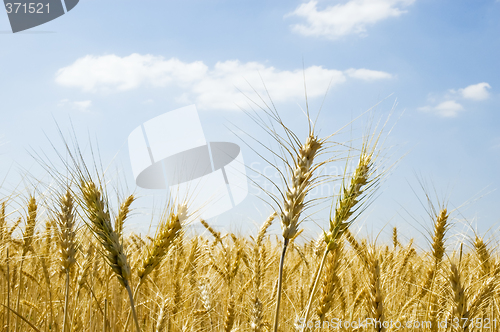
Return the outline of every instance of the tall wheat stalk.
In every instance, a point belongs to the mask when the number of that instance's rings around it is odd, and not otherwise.
[[[57,231],[60,257],[59,255],[60,267],[66,278],[65,287],[64,313],[63,328],[63,332],[66,332],[68,328],[68,310],[70,286],[70,271],[75,263],[76,261],[75,257],[78,245],[76,241],[75,222],[73,199],[70,190],[68,190],[65,195],[62,196],[60,200],[61,210],[57,217]]]
[[[33,238],[35,233],[36,220],[37,214],[37,208],[36,199],[32,196],[31,196],[28,203],[28,211],[25,229],[23,233],[23,239],[22,254],[19,273],[19,287],[17,296],[16,311],[19,314],[21,294],[21,291],[23,287],[22,279],[23,275],[23,266],[26,254],[32,249]],[[14,331],[18,332],[18,327],[20,316],[18,315],[17,317]]]
[[[421,300],[431,291],[437,274],[441,265],[445,252],[445,237],[446,233],[449,228],[449,214],[446,208],[442,208],[437,214],[431,203],[431,207],[435,216],[434,229],[432,236],[431,253],[433,262],[432,262],[431,266],[426,268],[424,280],[420,288],[419,292],[409,299],[402,308],[398,315],[398,320],[400,316],[405,317],[408,307]]]
[[[261,300],[261,287],[265,264],[266,264],[265,253],[265,249],[263,246],[263,240],[268,228],[270,227],[274,219],[278,215],[274,211],[261,227],[259,231],[253,247],[253,291],[251,315],[251,328],[252,332],[260,332],[264,329],[263,314],[263,310]]]
[[[120,235],[112,228],[111,219],[106,200],[103,196],[101,192],[91,180],[80,184],[80,188],[82,193],[84,203],[83,208],[86,215],[89,220],[88,224],[90,229],[99,241],[103,248],[103,254],[106,261],[117,277],[119,282],[126,290],[128,294],[132,313],[135,324],[135,328],[137,332],[141,331],[136,313],[133,296],[130,284],[131,274],[130,267],[127,260],[127,256],[120,241]]]
[[[286,252],[289,241],[297,234],[300,221],[300,217],[305,206],[304,202],[307,194],[314,180],[313,174],[316,168],[314,160],[324,143],[324,140],[320,139],[315,135],[312,129],[306,141],[297,151],[293,169],[285,191],[283,206],[281,209],[281,222],[282,234],[284,239],[282,252],[279,265],[279,269],[276,308],[275,312],[274,331],[277,332],[279,323],[279,314],[281,299],[283,269]]]
[[[177,212],[172,209],[163,214],[151,243],[146,247],[145,254],[140,266],[137,271],[139,281],[133,293],[133,298],[136,302],[138,292],[140,287],[151,272],[158,267],[165,257],[171,245],[179,235],[182,229],[182,223],[188,219],[188,213],[187,204],[178,205]],[[123,221],[117,222],[124,217],[119,214],[116,225],[121,225]],[[125,330],[128,329],[128,325],[130,314],[127,317],[125,324]],[[123,225],[118,227],[122,229]],[[124,209],[122,204],[122,206],[122,212]],[[126,205],[127,201],[123,204]]]
[[[368,151],[365,146],[362,151],[356,168],[348,186],[344,186],[336,204],[335,213],[329,222],[330,226],[329,231],[324,233],[324,239],[326,246],[320,263],[318,272],[312,288],[305,315],[305,321],[308,321],[312,304],[325,262],[329,252],[335,250],[338,246],[339,240],[352,222],[355,220],[350,218],[359,208],[358,203],[362,200],[364,191],[370,188],[370,186],[376,182],[369,179],[373,168],[373,163],[372,159],[374,150]],[[301,330],[305,331],[305,327]]]
[[[9,332],[10,328],[10,262],[9,253],[9,249],[7,246],[6,251],[6,269],[7,289],[7,299],[6,322],[6,331]]]

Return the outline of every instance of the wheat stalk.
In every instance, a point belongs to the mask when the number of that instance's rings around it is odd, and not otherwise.
[[[371,300],[373,316],[376,323],[375,327],[378,332],[386,331],[383,325],[385,320],[384,313],[384,308],[383,299],[380,282],[380,268],[379,259],[374,256],[371,262],[369,271],[370,275],[369,293]],[[375,253],[372,255],[375,256]]]
[[[127,256],[124,250],[119,236],[112,227],[110,215],[107,205],[106,199],[102,196],[101,192],[92,181],[82,182],[80,187],[85,205],[84,209],[88,219],[90,228],[101,244],[104,249],[103,253],[107,263],[115,274],[119,282],[128,292],[131,309],[137,332],[141,332],[135,309],[134,301],[130,285],[131,271],[127,260]]]
[[[167,253],[171,245],[179,234],[182,228],[181,220],[185,220],[187,217],[187,205],[180,205],[176,214],[172,210],[168,217],[161,220],[153,240],[146,250],[146,255],[138,272],[138,276],[140,280],[139,284],[141,284],[147,275],[149,275],[161,262]]]
[[[16,312],[19,313],[20,305],[21,291],[22,287],[23,265],[26,255],[32,248],[33,239],[35,231],[37,212],[37,208],[36,199],[32,196],[31,196],[28,203],[28,211],[25,229],[23,233],[23,241],[21,262],[20,266],[19,275],[19,286],[17,298],[16,308]],[[18,332],[18,327],[20,316],[18,315],[15,326],[14,331]],[[12,234],[12,232],[9,233]]]
[[[448,229],[448,220],[449,216],[447,209],[443,208],[435,218],[434,227],[434,232],[432,236],[433,241],[431,247],[431,252],[433,259],[433,264],[429,267],[426,268],[426,272],[423,283],[420,287],[420,291],[405,303],[398,315],[398,320],[401,314],[404,316],[410,306],[424,298],[428,293],[432,291],[432,287],[434,282],[444,255],[445,249],[445,235]]]
[[[482,277],[490,274],[491,268],[491,256],[487,247],[482,238],[481,238],[476,235],[474,243],[473,243],[476,250],[476,252],[480,260],[480,265],[482,273]]]
[[[329,231],[324,233],[324,239],[326,246],[310,296],[305,315],[305,321],[308,321],[310,311],[325,261],[329,252],[337,248],[339,240],[354,220],[349,218],[356,212],[357,208],[356,206],[362,198],[367,185],[369,185],[369,179],[373,164],[372,160],[373,156],[373,149],[371,152],[367,151],[365,146],[362,151],[355,171],[351,178],[349,186],[344,186],[342,191],[338,199],[334,217],[329,220]]]
[[[230,299],[228,305],[226,313],[224,320],[224,324],[223,328],[224,332],[231,332],[235,319],[235,302],[231,295],[230,294]]]
[[[284,196],[283,207],[281,210],[281,222],[282,234],[284,239],[282,253],[280,260],[278,280],[277,295],[274,326],[274,332],[278,332],[279,316],[279,312],[281,300],[281,296],[283,268],[287,248],[289,241],[297,234],[300,221],[300,217],[304,207],[304,201],[313,181],[313,173],[315,169],[314,160],[318,152],[324,144],[324,140],[320,139],[311,132],[306,141],[298,150],[291,176]]]
[[[128,215],[130,211],[130,206],[133,202],[135,199],[134,195],[129,195],[125,201],[121,204],[118,214],[116,217],[115,222],[115,230],[117,234],[121,237],[123,236],[123,232],[124,222],[128,216]]]
[[[327,314],[331,307],[333,303],[333,299],[334,291],[336,287],[340,287],[338,274],[339,270],[340,262],[341,248],[337,247],[331,251],[331,253],[327,262],[325,272],[322,283],[321,294],[317,307],[316,312],[321,322],[325,319],[325,315]]]
[[[162,301],[158,315],[158,317],[157,322],[155,330],[157,332],[163,332],[166,326],[168,309],[168,299],[166,299]]]
[[[70,283],[70,270],[76,261],[75,257],[78,245],[75,238],[75,224],[73,210],[73,199],[69,190],[60,198],[61,211],[58,215],[57,222],[59,253],[60,268],[64,272],[66,277],[65,292],[64,317],[63,324],[63,332],[66,332],[67,326]]]
[[[251,330],[254,332],[261,332],[264,327],[263,306],[260,300],[260,296],[263,270],[265,262],[265,249],[262,244],[263,240],[268,228],[270,227],[274,219],[278,215],[274,211],[265,221],[259,230],[253,249],[253,286],[254,284],[251,314]]]
[[[148,275],[159,266],[168,252],[169,248],[180,233],[182,228],[182,222],[188,219],[187,204],[178,205],[177,212],[170,210],[168,216],[163,214],[156,231],[155,235],[150,244],[145,251],[145,256],[137,272],[139,279],[139,281],[133,293],[132,299],[136,300],[137,294],[140,287]],[[129,314],[125,323],[125,329],[127,329],[130,316]]]

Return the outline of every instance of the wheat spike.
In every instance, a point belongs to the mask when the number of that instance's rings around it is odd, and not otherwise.
[[[353,248],[354,249],[356,254],[363,264],[364,266],[368,266],[369,265],[369,261],[366,249],[362,244],[361,246],[357,240],[356,240],[348,228],[344,231],[344,235],[346,239]]]
[[[16,312],[20,313],[19,312],[20,307],[21,291],[23,287],[23,282],[22,278],[23,274],[23,266],[26,254],[31,250],[33,250],[32,245],[35,232],[36,221],[37,213],[37,206],[36,199],[32,196],[31,196],[28,203],[28,211],[25,229],[23,233],[22,254],[19,275],[19,284],[17,300],[16,308]],[[19,324],[19,315],[16,320],[15,327],[16,332]],[[9,236],[13,233],[10,233],[9,235]]]
[[[336,247],[329,255],[329,258],[327,258],[327,262],[325,272],[322,283],[321,294],[319,300],[318,306],[316,312],[320,320],[321,321],[325,320],[325,316],[328,312],[332,305],[334,292],[336,288],[340,287],[339,282],[338,273],[340,262],[339,258],[340,258],[341,251],[340,247]]]
[[[133,202],[135,199],[134,195],[131,195],[127,197],[127,198],[121,205],[117,217],[116,215],[115,224],[115,230],[117,234],[121,237],[123,236],[123,230],[124,222],[128,216],[128,215],[130,211],[130,206]]]
[[[180,232],[182,228],[181,220],[185,219],[187,214],[187,205],[180,205],[178,209],[177,213],[171,212],[167,218],[163,218],[158,227],[154,239],[148,247],[146,253],[147,255],[144,259],[141,266],[138,271],[138,276],[141,281],[142,282],[146,276],[150,274],[161,262],[167,253],[171,245]]]
[[[228,305],[226,313],[224,320],[224,332],[231,332],[235,319],[235,302],[231,295]]]
[[[89,225],[91,230],[98,239],[104,249],[103,253],[106,260],[122,286],[126,289],[128,294],[136,330],[137,332],[141,331],[135,310],[134,300],[130,285],[131,271],[127,260],[127,256],[124,250],[119,236],[112,227],[110,216],[106,201],[99,190],[92,181],[82,182],[80,187],[85,205],[84,207],[86,215],[90,222]]]
[[[76,241],[75,223],[73,209],[73,200],[69,189],[61,198],[61,211],[58,215],[57,222],[60,267],[64,273],[68,273],[73,265],[76,261],[75,256],[77,252],[78,245]]]
[[[37,212],[37,206],[36,201],[34,197],[30,197],[28,205],[28,213],[27,217],[26,226],[23,235],[23,251],[22,256],[25,256],[31,248],[31,244],[32,244],[35,231]]]
[[[451,272],[449,276],[450,285],[453,292],[453,302],[454,300],[453,314],[460,319],[463,318],[468,319],[467,304],[467,299],[464,288],[461,281],[461,277],[458,268],[453,262],[451,265]]]
[[[331,250],[335,248],[339,239],[349,226],[352,221],[348,222],[349,218],[357,211],[357,205],[363,197],[362,195],[369,183],[369,178],[371,169],[373,166],[371,153],[362,153],[359,159],[358,165],[351,179],[351,181],[348,187],[344,187],[336,206],[334,218],[330,218],[330,227],[328,233],[325,234],[325,241],[327,244],[327,250]]]
[[[130,269],[125,252],[117,234],[113,229],[110,219],[110,214],[105,201],[100,191],[93,182],[89,182],[83,183],[81,188],[85,204],[85,211],[90,222],[90,228],[105,249],[104,256],[109,265],[115,273],[119,281],[124,287],[128,287],[131,274]]]
[[[301,213],[304,208],[304,200],[310,187],[314,169],[313,163],[317,153],[321,148],[324,142],[316,136],[310,133],[304,145],[299,148],[295,161],[295,167],[293,168],[286,192],[281,215],[281,224],[283,232],[283,237],[288,240],[295,236],[298,231]]]
[[[200,223],[211,233],[215,240],[213,244],[213,246],[217,245],[217,243],[221,243],[222,245],[222,240],[220,232],[215,231],[204,219],[200,219]]]
[[[371,263],[369,273],[370,271],[370,295],[372,307],[373,317],[375,321],[381,323],[375,325],[376,330],[379,332],[385,331],[385,328],[382,323],[385,321],[384,310],[383,297],[380,282],[381,279],[380,274],[380,266],[378,258],[374,258]]]
[[[264,328],[264,324],[263,307],[261,302],[260,302],[257,297],[253,302],[252,304],[251,319],[250,327],[252,332],[262,332]]]
[[[163,332],[165,329],[168,318],[167,319],[168,309],[168,299],[166,299],[162,301],[162,305],[160,306],[160,310],[158,314],[158,317],[155,331],[158,332]]]
[[[393,245],[393,249],[396,250],[398,246],[399,245],[400,245],[398,238],[398,234],[397,227],[393,227],[393,233],[392,237]]]
[[[85,254],[83,258],[83,262],[78,271],[77,282],[77,298],[81,289],[84,288],[87,281],[87,276],[89,275],[90,269],[92,265],[94,253],[94,247],[92,243],[90,243]]]
[[[6,213],[5,215],[6,209],[6,203],[4,202],[3,201],[0,210],[0,246],[4,247],[3,246],[5,238],[6,230]]]
[[[481,266],[482,276],[484,276],[489,275],[491,271],[491,256],[487,247],[482,238],[481,238],[476,235],[474,243],[474,246],[481,263],[480,268]]]
[[[432,251],[436,267],[441,262],[445,251],[445,243],[444,239],[448,226],[447,222],[449,217],[447,209],[442,209],[436,219],[435,223],[432,247]]]

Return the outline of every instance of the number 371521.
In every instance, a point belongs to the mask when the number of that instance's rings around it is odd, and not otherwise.
[[[15,13],[13,14],[21,13],[42,14],[49,13],[50,11],[49,3],[45,4],[41,3],[6,3],[6,10],[8,14]]]

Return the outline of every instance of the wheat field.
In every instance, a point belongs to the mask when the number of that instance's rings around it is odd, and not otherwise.
[[[328,162],[332,144],[327,137],[319,138],[311,125],[307,137],[302,140],[274,117],[286,135],[281,135],[268,128],[270,134],[283,148],[280,155],[288,168],[279,194],[275,196],[276,209],[250,237],[218,231],[201,219],[205,231],[199,234],[188,231],[187,223],[194,223],[188,203],[171,200],[166,206],[153,235],[141,236],[122,232],[136,200],[133,195],[123,198],[118,209],[109,205],[109,195],[101,176],[94,175],[80,162],[68,163],[68,172],[55,172],[59,187],[44,195],[32,187],[18,208],[19,197],[5,197],[0,204],[0,331],[250,331],[498,331],[499,311],[498,277],[500,266],[496,251],[479,234],[458,244],[456,251],[449,246],[448,232],[453,224],[453,215],[442,204],[431,210],[429,250],[422,250],[394,228],[391,244],[378,244],[357,236],[350,227],[362,211],[362,206],[379,184],[380,175],[376,174],[379,146],[378,135],[370,135],[355,152],[356,169],[342,178],[342,190],[332,198],[333,211],[324,231],[314,241],[302,237],[303,221],[315,206],[307,194],[323,179],[317,175],[318,168]],[[273,223],[280,224],[281,236],[269,235],[268,230]]]
[[[473,324],[492,330],[498,316],[498,265],[495,253],[489,250],[481,238],[476,238],[470,251],[453,252],[449,257],[444,255],[444,238],[447,214],[444,209],[436,220],[431,252],[417,252],[411,243],[401,243],[395,228],[393,245],[373,247],[363,239],[356,239],[349,231],[345,232],[337,248],[328,254],[312,306],[311,323],[334,326],[338,319],[351,322],[373,318],[383,321],[418,322],[449,322],[449,328],[421,328],[426,331],[467,331],[466,326],[458,330],[453,323],[457,319],[468,318],[469,330],[477,331]],[[266,230],[276,216],[271,215],[254,237],[246,238],[228,234],[223,236],[205,223],[211,235],[184,237],[181,227],[173,236],[178,217],[173,211],[165,220],[166,230],[157,238],[142,238],[134,234],[122,239],[130,269],[128,281],[136,287],[140,284],[135,300],[139,326],[142,331],[263,331],[271,329],[275,308],[279,258],[283,241],[267,235]],[[32,224],[43,222],[36,219],[36,210],[41,208],[32,200],[26,226],[20,236],[12,235],[22,223],[23,216],[5,215],[5,204],[2,204],[0,245],[2,249],[1,266],[1,297],[4,310],[0,311],[0,320],[4,331],[29,331],[63,331],[64,320],[69,331],[123,331],[130,309],[127,291],[116,276],[115,268],[103,256],[109,255],[86,228],[74,233],[58,225],[56,220],[44,220],[44,229],[34,234]],[[283,274],[282,302],[280,313],[280,331],[293,331],[302,324],[301,316],[306,308],[317,271],[326,247],[324,239],[303,244],[289,243]],[[69,272],[69,295],[66,299],[66,268]],[[385,330],[369,326],[359,331]],[[151,271],[144,267],[154,263]],[[65,319],[65,306],[69,315]]]

